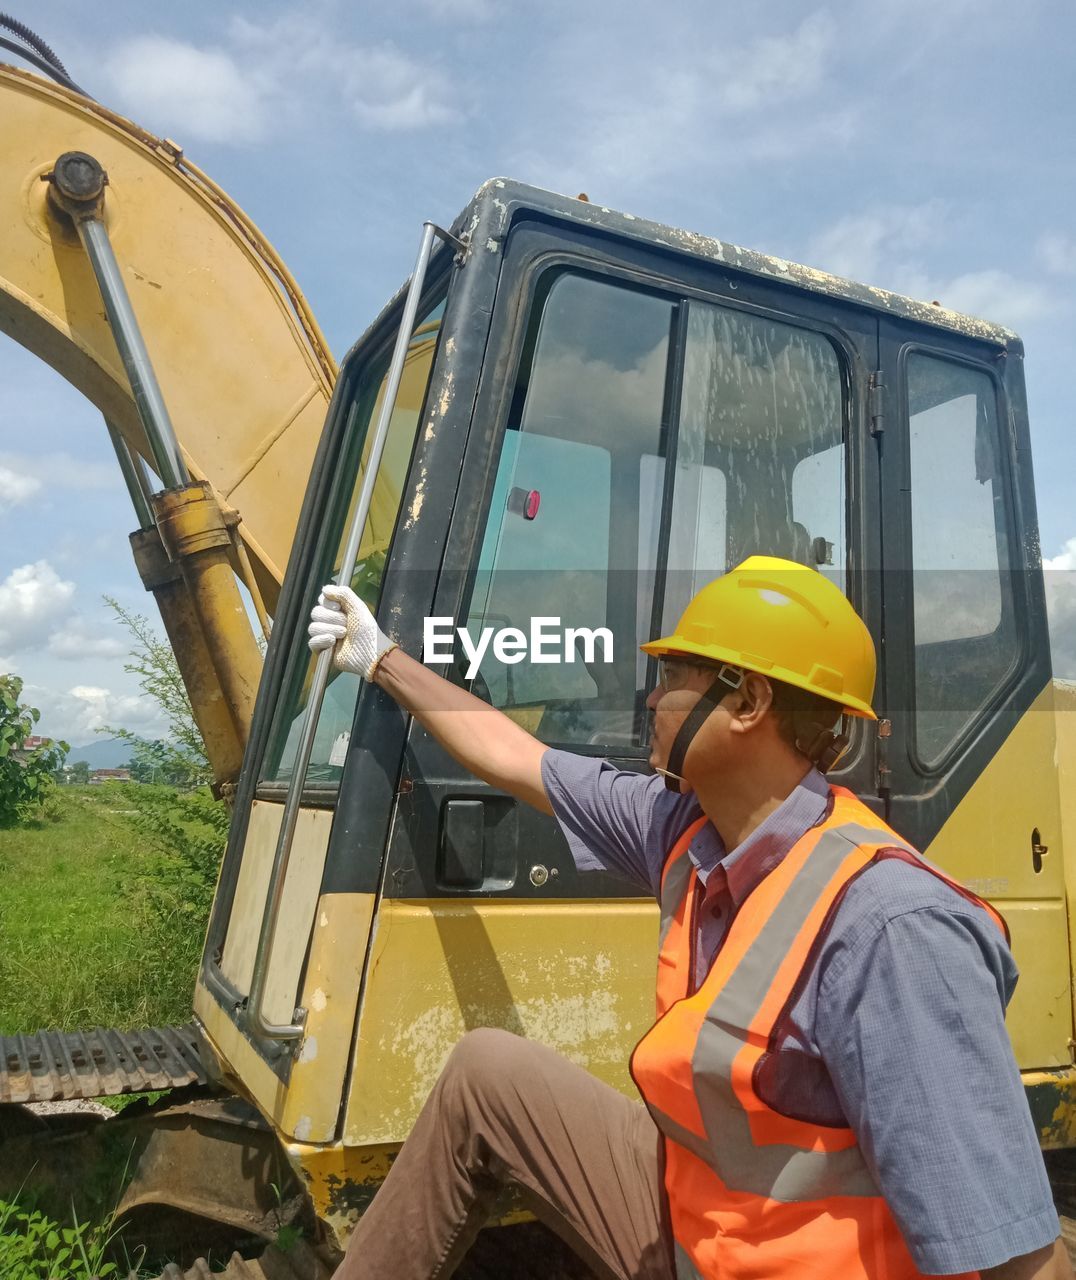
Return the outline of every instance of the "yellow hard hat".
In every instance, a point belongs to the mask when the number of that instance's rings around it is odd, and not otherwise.
[[[656,657],[679,655],[726,663],[771,677],[838,703],[853,715],[877,719],[871,705],[876,673],[876,652],[868,629],[838,587],[811,568],[789,560],[757,554],[700,590],[686,607],[673,634],[642,645],[644,651]]]

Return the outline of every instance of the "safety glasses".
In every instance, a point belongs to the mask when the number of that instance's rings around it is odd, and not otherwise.
[[[744,672],[728,664],[709,663],[703,660],[694,660],[677,657],[659,657],[658,662],[658,684],[664,692],[673,692],[685,688],[689,683],[693,672],[703,671],[710,672],[729,686],[730,690],[739,689],[744,679]]]

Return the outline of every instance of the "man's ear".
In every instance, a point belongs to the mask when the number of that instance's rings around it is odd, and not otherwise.
[[[739,732],[750,732],[764,720],[773,706],[773,691],[769,682],[763,675],[753,672],[745,672],[740,688],[736,691],[731,716],[733,730]]]

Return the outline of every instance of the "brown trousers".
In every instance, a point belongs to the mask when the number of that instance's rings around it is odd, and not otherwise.
[[[468,1033],[456,1046],[387,1178],[355,1230],[335,1280],[443,1280],[450,1276],[487,1220],[500,1188],[513,1183],[534,1215],[570,1245],[597,1275],[622,1280],[673,1280],[672,1250],[662,1191],[659,1133],[643,1106],[628,1099],[546,1047],[501,1030],[481,1029]]]

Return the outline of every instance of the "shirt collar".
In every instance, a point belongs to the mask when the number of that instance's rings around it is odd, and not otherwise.
[[[721,839],[712,823],[707,822],[691,841],[688,853],[709,892],[725,883],[737,908],[768,873],[775,868],[798,840],[824,817],[829,805],[830,789],[822,774],[813,767],[779,806],[743,841],[731,851],[725,852]]]

